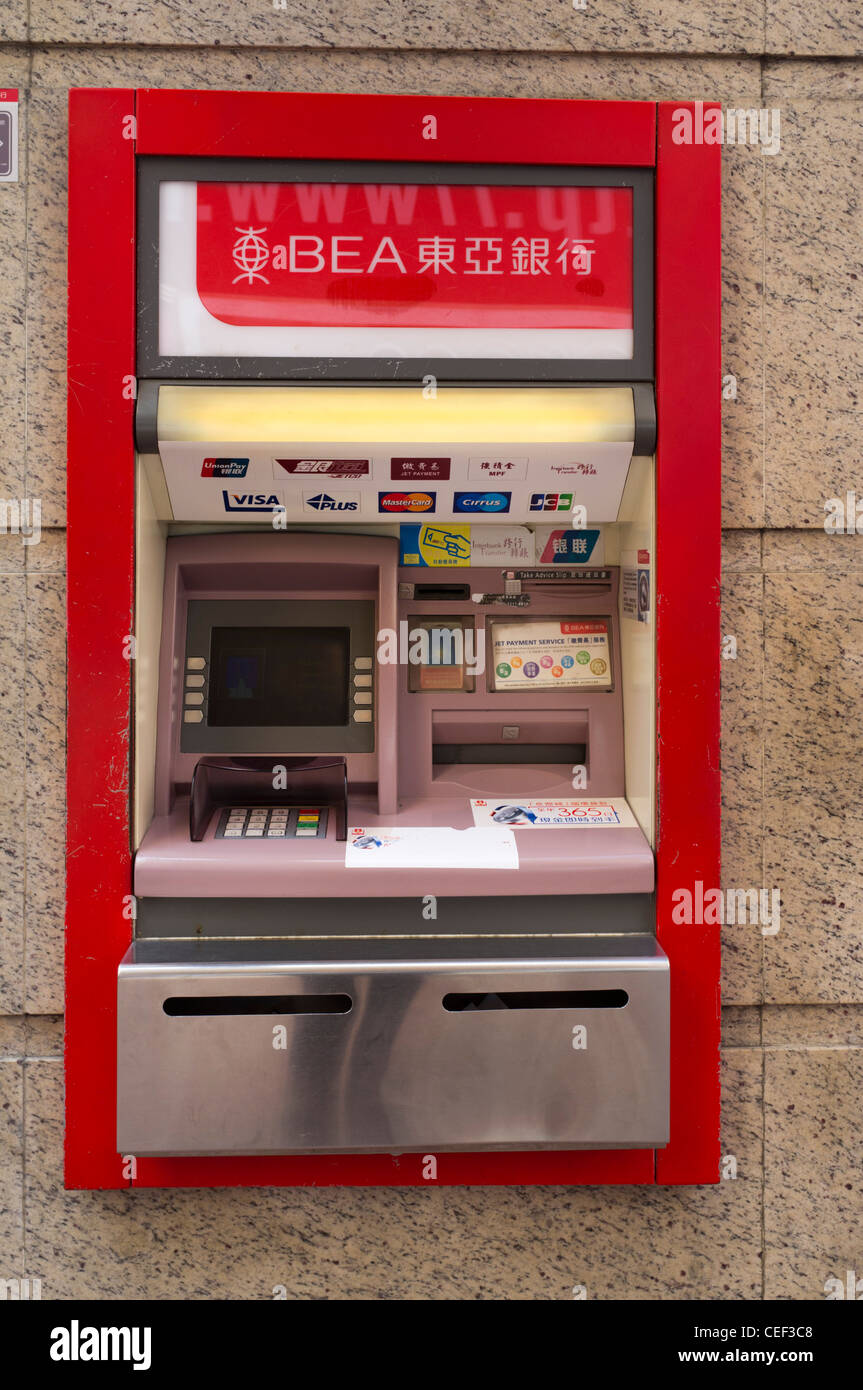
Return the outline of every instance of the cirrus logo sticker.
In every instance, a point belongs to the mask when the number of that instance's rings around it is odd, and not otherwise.
[[[432,492],[380,492],[379,497],[379,512],[390,513],[406,513],[435,512],[436,494]]]
[[[456,492],[454,496],[453,513],[505,513],[510,511],[511,492]]]

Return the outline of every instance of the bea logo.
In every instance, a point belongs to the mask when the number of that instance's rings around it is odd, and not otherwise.
[[[435,511],[436,494],[427,492],[389,492],[379,494],[379,512],[385,512],[414,513]]]
[[[511,492],[455,492],[453,509],[454,513],[504,513],[510,510]]]
[[[281,509],[282,504],[278,496],[274,494],[230,494],[224,490],[222,494],[224,508],[226,512],[267,512],[277,509]]]

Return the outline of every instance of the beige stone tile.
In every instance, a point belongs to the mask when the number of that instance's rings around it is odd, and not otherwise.
[[[43,528],[62,527],[65,521],[66,444],[66,295],[60,289],[66,282],[67,239],[66,230],[67,91],[47,86],[34,77],[29,108],[30,131],[29,156],[27,342],[27,483],[30,493],[41,498]]]
[[[863,15],[854,0],[838,0],[834,4],[812,8],[802,6],[795,0],[766,0],[765,54],[824,55],[849,55],[859,57],[863,43]]]
[[[23,1276],[23,1086],[22,1065],[20,1061],[0,1058],[0,1280]]]
[[[763,1051],[757,1046],[723,1047],[721,1062],[721,1151],[723,1158],[723,1172],[736,1173],[735,1178],[723,1177],[724,1184],[730,1181],[760,1183],[762,1179],[763,1153]]]
[[[26,41],[28,34],[27,16],[28,8],[27,0],[7,0],[0,15],[0,41],[4,41],[16,43]],[[16,83],[9,77],[4,75],[4,82],[13,87]]]
[[[27,648],[28,656],[26,702],[27,758],[27,816],[26,947],[25,951],[26,1011],[34,1013],[59,1013],[63,1007],[64,846],[65,831],[64,788],[65,767],[65,619],[63,578],[36,573],[27,576]]]
[[[26,569],[30,572],[65,574],[66,568],[66,530],[43,530],[38,544],[26,547]]]
[[[722,363],[723,387],[722,426],[723,525],[730,527],[760,527],[764,521],[764,157],[758,148],[734,145],[723,149],[722,176]],[[726,398],[725,377],[734,376],[734,398]],[[760,106],[760,98],[753,94],[749,100]]]
[[[24,1057],[26,1048],[26,1022],[23,1015],[5,1015],[0,1012],[0,1060],[5,1060]]]
[[[863,1003],[840,1005],[805,1005],[765,1006],[763,1013],[763,1040],[766,1047],[810,1047],[863,1046]]]
[[[26,134],[22,133],[19,148],[19,182],[0,184],[0,309],[0,498],[22,500],[26,494],[25,468],[26,424],[25,328],[26,264],[26,158],[22,159]],[[18,117],[23,132],[24,120]]]
[[[761,1042],[761,1007],[753,1006],[723,1005],[721,1012],[722,1044],[723,1049],[760,1047]]]
[[[710,1188],[666,1189],[540,1188],[219,1190],[205,1191],[65,1192],[61,1181],[61,1070],[58,1062],[27,1062],[26,1262],[43,1278],[43,1297],[269,1299],[279,1284],[295,1299],[571,1299],[574,1284],[586,1284],[589,1298],[753,1298],[760,1288],[760,1184],[743,1176]],[[729,1139],[744,1156],[752,1151],[752,1077],[736,1068],[732,1104],[737,1114]]]
[[[855,535],[836,534],[830,535],[818,530],[808,531],[765,531],[763,535],[764,570],[777,575],[787,576],[802,571],[810,575],[823,572],[829,576],[831,585],[842,584],[846,574],[854,577],[863,567],[863,546]]]
[[[28,1015],[25,1020],[26,1056],[31,1057],[50,1058],[62,1058],[64,1042],[64,1020],[62,1015]]]
[[[863,140],[858,101],[822,101],[799,98],[782,106],[782,148],[778,154],[766,159],[766,264],[765,283],[766,519],[768,527],[822,527],[825,500],[854,487],[861,447],[859,392],[863,353],[859,324],[863,301],[863,223],[857,191],[863,171]]]
[[[863,1049],[767,1050],[765,1090],[765,1298],[823,1300],[826,1281],[834,1276],[844,1280],[847,1269],[863,1270],[860,1223],[863,1164],[859,1141],[860,1095],[863,1088]]]
[[[729,55],[725,58],[618,55],[480,51],[472,44],[468,53],[328,50],[279,51],[212,48],[200,45],[183,49],[102,47],[36,49],[33,53],[33,85],[67,89],[72,86],[137,86],[290,91],[353,91],[365,93],[432,93],[444,95],[663,100],[715,99],[735,105],[750,106],[760,98],[760,67],[757,59]]]
[[[27,551],[34,547],[25,545],[21,536],[9,530],[6,534],[0,534],[0,575],[15,574],[21,574],[25,568]]]
[[[57,44],[169,44],[205,47],[227,45],[275,48],[378,49],[468,49],[623,52],[761,53],[763,44],[763,3],[740,8],[726,0],[710,6],[706,0],[674,0],[661,12],[650,0],[613,0],[578,11],[560,0],[541,0],[526,6],[518,0],[460,0],[387,3],[383,0],[352,0],[349,6],[288,0],[283,7],[238,5],[235,0],[215,0],[205,11],[191,10],[177,0],[121,0],[116,4],[95,7],[82,0],[30,0],[30,29],[33,42]]]
[[[29,1056],[62,1056],[63,1042],[63,1016],[51,1015],[23,1015],[5,1016],[0,1013],[0,1059],[21,1058]]]
[[[767,59],[763,64],[763,100],[769,108],[802,97],[812,100],[859,100],[863,94],[863,68],[856,61],[790,59],[783,57],[779,59]]]
[[[772,536],[765,548],[765,885],[781,889],[782,911],[780,932],[765,938],[765,1000],[772,1003],[853,1002],[863,999],[863,952],[859,928],[863,899],[860,846],[863,842],[863,767],[859,754],[860,687],[863,670],[863,574],[854,537],[828,537],[822,533],[808,538]]]
[[[721,671],[722,862],[721,887],[728,889],[760,889],[763,885],[763,580],[760,573],[725,571],[722,582],[722,620],[723,650],[730,637],[737,641],[737,658],[723,659]],[[726,924],[722,930],[722,999],[725,1004],[760,1004],[763,991],[763,939],[758,924]]]
[[[760,573],[762,562],[762,541],[761,532],[731,529],[722,531],[722,575],[733,573]]]
[[[14,1014],[23,1011],[24,981],[25,810],[25,763],[26,741],[25,699],[26,679],[26,599],[24,574],[0,572],[0,1012]],[[19,547],[18,538],[6,538]]]

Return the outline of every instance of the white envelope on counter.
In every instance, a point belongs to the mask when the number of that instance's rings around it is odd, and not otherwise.
[[[460,831],[449,827],[349,827],[345,855],[345,867],[517,869],[519,863],[515,837],[510,829],[494,826],[473,827]]]

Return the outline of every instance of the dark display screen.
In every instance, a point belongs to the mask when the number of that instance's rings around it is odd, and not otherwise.
[[[340,727],[349,723],[350,628],[344,627],[245,627],[212,627],[210,677],[207,724],[216,727]]]

